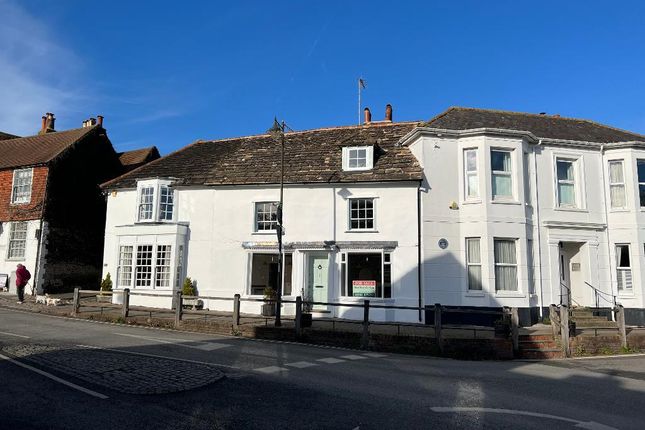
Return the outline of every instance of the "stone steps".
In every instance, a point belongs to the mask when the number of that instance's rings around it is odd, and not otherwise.
[[[521,335],[519,338],[519,358],[528,359],[548,359],[563,358],[561,347],[552,335]]]

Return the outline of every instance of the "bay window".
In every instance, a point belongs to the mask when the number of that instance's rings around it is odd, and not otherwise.
[[[609,162],[609,174],[610,200],[611,208],[622,208],[626,207],[626,198],[623,163],[623,160],[613,160]]]
[[[494,239],[494,251],[495,273],[495,287],[497,292],[502,291],[518,291],[517,266],[516,239]]]
[[[504,150],[491,150],[492,191],[493,199],[513,199],[512,169],[512,151]]]
[[[145,181],[140,181],[138,185],[138,199],[137,222],[167,222],[173,220],[174,212],[174,193],[169,180],[147,180]]]
[[[482,291],[481,255],[480,248],[480,238],[466,238],[466,257],[468,281],[468,290],[475,291]]]

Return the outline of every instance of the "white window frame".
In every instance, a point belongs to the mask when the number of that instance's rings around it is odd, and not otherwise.
[[[29,227],[27,221],[18,221],[16,222],[12,222],[9,231],[9,240],[7,248],[7,260],[14,261],[22,261],[25,259]],[[12,255],[12,252],[16,250],[22,250],[22,255]],[[17,226],[23,227],[24,225],[24,229],[17,230]],[[16,238],[19,233],[22,236],[24,233],[24,237]]]
[[[505,148],[491,147],[489,152],[490,156],[491,180],[490,187],[491,185],[491,195],[493,201],[516,201],[515,182],[516,182],[513,177],[514,168],[516,164],[514,160],[514,148]],[[510,170],[508,171],[492,170],[492,164],[493,152],[503,152],[509,154],[510,166]],[[498,195],[494,194],[495,187],[494,184],[494,180],[495,176],[509,176],[511,183],[510,185],[511,195]]]
[[[340,271],[339,275],[340,281],[340,297],[358,299],[367,299],[371,300],[375,299],[380,300],[389,300],[394,298],[394,287],[392,267],[393,251],[387,250],[372,250],[367,249],[363,250],[357,250],[342,252],[340,254]],[[372,297],[350,296],[347,294],[348,288],[348,280],[349,272],[348,267],[349,255],[353,254],[381,254],[381,297]],[[386,265],[389,269],[390,296],[385,298]]]
[[[493,237],[493,254],[495,285],[495,290],[496,294],[502,295],[507,294],[517,294],[521,292],[519,282],[519,273],[518,242],[518,238]],[[495,257],[495,241],[506,241],[514,243],[515,251],[515,263],[499,263]],[[497,289],[497,267],[515,267],[515,290],[507,290]]]
[[[628,199],[626,187],[625,174],[625,164],[623,159],[613,159],[607,161],[607,175],[609,186],[609,201],[611,209],[624,209],[628,207]],[[624,197],[624,206],[613,206],[612,201],[612,189],[616,188],[622,188]],[[618,164],[621,166],[622,182],[612,182],[611,175],[611,164]]]
[[[342,166],[344,171],[361,171],[370,170],[373,168],[374,156],[374,148],[372,145],[360,146],[342,147]],[[360,158],[352,157],[352,153],[360,151],[361,150],[365,150],[365,166],[350,167],[350,159],[358,159]]]
[[[640,196],[640,190],[641,186],[645,187],[645,182],[641,182],[639,176],[639,170],[638,166],[640,163],[645,164],[645,159],[637,159],[636,162],[636,170],[635,174],[637,181],[638,185],[639,205],[642,209],[643,208],[645,207],[642,203]]]
[[[121,243],[117,251],[118,264],[117,271],[117,288],[127,288],[139,290],[154,290],[169,291],[175,288],[180,289],[183,282],[183,273],[185,262],[183,253],[185,249],[183,244],[177,245],[164,241],[152,241],[148,242],[134,243],[129,242]],[[150,265],[138,265],[138,255],[140,247],[150,247],[151,251]],[[142,268],[147,268],[150,268],[150,277],[141,277],[142,280],[149,280],[144,285],[137,285],[138,273],[147,273],[137,269]],[[125,248],[132,248],[132,253],[130,261],[130,265],[125,264],[121,257]],[[120,280],[125,267],[130,267],[130,282],[128,285]],[[159,258],[162,257],[162,250],[165,254],[164,265],[159,265]],[[159,280],[164,280],[163,285],[160,284]],[[182,254],[177,253],[178,249]]]
[[[156,223],[160,222],[165,223],[173,222],[176,218],[177,208],[175,191],[170,180],[164,180],[157,179],[153,180],[143,180],[138,182],[137,187],[137,207],[135,215],[135,223]],[[140,218],[143,193],[144,189],[152,189],[152,210],[150,218]],[[162,202],[161,193],[165,189],[169,192],[168,197],[165,202]],[[170,216],[168,219],[168,208],[170,208]],[[166,207],[162,212],[162,205]]]
[[[11,203],[16,205],[21,204],[27,204],[31,202],[32,189],[33,185],[33,168],[29,168],[25,169],[17,169],[13,171],[12,188]],[[29,172],[29,180],[28,185],[24,184],[16,185],[17,178],[20,174],[25,172]],[[19,196],[17,192],[17,187],[28,187],[28,192],[25,191]]]
[[[377,227],[376,221],[377,223],[376,203],[377,199],[374,197],[353,197],[347,199],[347,230],[353,232],[375,232]],[[360,228],[361,227],[352,228],[352,202],[361,200],[368,200],[372,202],[372,227]],[[362,220],[368,221],[371,218],[364,217],[366,218],[357,218],[356,220],[360,222]]]
[[[467,148],[463,150],[463,160],[464,182],[464,200],[479,200],[481,197],[479,178],[479,164],[478,166],[479,159],[478,148]],[[468,165],[468,153],[475,153],[475,170],[469,170]],[[469,177],[474,177],[476,181],[476,188],[475,192],[471,196],[470,189],[470,184]]]
[[[116,284],[117,287],[129,288],[132,286],[133,276],[133,261],[135,257],[135,245],[131,244],[125,244],[119,246],[118,256],[118,260]],[[127,269],[129,282],[123,282],[124,269]],[[129,255],[129,260],[127,259],[127,255]]]
[[[278,225],[277,214],[277,209],[280,202],[272,201],[257,201],[253,203],[253,232],[261,234],[264,233],[271,233],[275,234]],[[274,212],[276,216],[276,221],[262,221],[258,220],[258,210],[260,205],[269,205],[269,207],[273,209],[268,212],[271,216]],[[267,229],[259,229],[260,222],[271,225],[271,224],[275,223],[275,228]]]
[[[631,251],[631,247],[629,243],[616,243],[614,248],[616,261],[617,287],[617,291],[619,295],[632,295],[634,290],[633,285],[632,258]],[[618,247],[627,247],[629,259],[630,266],[619,266],[618,255]]]
[[[579,159],[563,156],[556,156],[554,165],[555,179],[556,207],[561,208],[577,209],[580,208],[580,199],[579,172]],[[572,163],[571,164],[573,171],[573,179],[560,179],[558,176],[558,163],[560,162]],[[561,202],[560,189],[560,185],[573,185],[573,203],[570,204]]]
[[[467,237],[465,240],[465,250],[466,272],[467,292],[483,292],[483,285],[482,262],[481,241],[481,237]],[[480,271],[480,283],[479,288],[472,288],[470,281],[469,271],[470,267],[479,267]],[[468,245],[470,241],[475,241],[475,239],[478,243],[479,253],[479,262],[471,262],[470,260],[471,256],[469,254],[469,247]]]

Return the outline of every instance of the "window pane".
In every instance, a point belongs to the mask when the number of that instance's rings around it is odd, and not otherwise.
[[[493,174],[493,196],[501,196],[512,197],[512,183],[510,175],[505,175]]]
[[[517,270],[516,266],[495,266],[495,279],[496,291],[517,291]]]
[[[496,264],[516,264],[516,259],[515,240],[494,240],[494,256]]]
[[[610,188],[610,192],[611,208],[622,208],[626,206],[625,189],[624,185],[611,185]]]
[[[511,172],[511,161],[510,152],[502,151],[491,151],[491,170],[496,171]]]
[[[616,248],[617,266],[620,267],[630,267],[629,245],[617,245]]]
[[[482,290],[481,266],[477,265],[468,265],[468,286],[469,290]]]
[[[467,175],[467,183],[468,181],[467,190],[467,196],[470,197],[478,197],[479,195],[479,190],[478,183],[479,185],[478,176],[472,173]]]
[[[480,248],[480,238],[472,238],[467,240],[467,263],[481,263]]]
[[[573,169],[573,162],[569,161],[557,160],[557,174],[558,180],[566,180],[573,181],[574,176]]]
[[[623,169],[623,165],[622,161],[611,161],[609,164],[609,169],[610,183],[614,184],[617,183],[624,183]]]
[[[152,259],[153,249],[152,245],[139,245],[137,248],[137,252],[135,274],[135,287],[150,287],[152,284]]]
[[[158,245],[157,248],[155,272],[155,287],[162,288],[170,287],[171,275],[170,259],[171,257],[171,245]]]
[[[289,254],[284,254],[284,268],[283,295],[292,295],[292,254],[288,253]]]
[[[566,184],[562,183],[558,185],[559,193],[558,192],[559,198],[559,204],[562,205],[575,206],[575,199],[574,184]]]
[[[160,192],[160,220],[172,220],[174,203],[173,200],[173,194],[172,189],[166,186],[162,186]]]
[[[264,289],[268,287],[276,291],[278,271],[278,254],[262,254],[256,253],[252,255],[251,282],[251,295],[264,295]]]
[[[639,184],[639,189],[640,205],[641,207],[645,206],[645,184]]]
[[[382,263],[381,254],[375,253],[352,253],[348,255],[348,269],[348,296],[361,297],[381,297]]]
[[[638,182],[642,182],[645,183],[645,160],[639,160],[637,161],[638,175]]]
[[[477,169],[477,159],[476,155],[477,155],[476,151],[472,150],[468,150],[467,152],[466,150],[466,171],[470,172],[478,170]]]

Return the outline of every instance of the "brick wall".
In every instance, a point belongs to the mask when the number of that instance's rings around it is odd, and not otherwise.
[[[30,203],[24,204],[11,204],[13,177],[13,169],[3,170],[0,171],[0,222],[15,221],[22,221],[38,219],[41,217],[42,205],[46,187],[48,168],[42,166],[33,168],[31,199]]]

